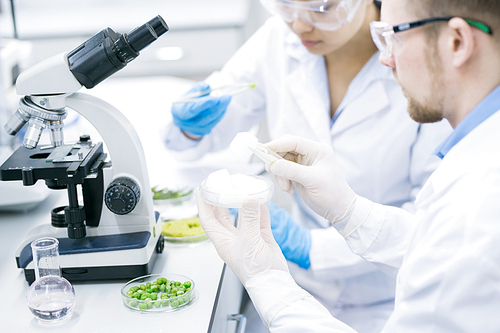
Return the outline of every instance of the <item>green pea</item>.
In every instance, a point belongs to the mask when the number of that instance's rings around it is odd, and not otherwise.
[[[176,288],[172,288],[171,291],[172,293],[176,294],[178,291],[178,289]]]
[[[152,294],[151,297],[152,300],[157,300],[157,294]]]
[[[158,285],[153,285],[155,286],[151,286],[153,287],[151,288],[153,292],[158,292],[160,288],[159,287]]]
[[[190,286],[189,288],[186,288],[185,292],[189,292],[187,291],[191,290]]]
[[[190,302],[191,298],[190,300],[190,295],[184,295],[184,297],[183,298],[185,303],[186,303]]]
[[[161,300],[162,306],[168,306],[169,302],[169,300],[163,300],[162,302]]]
[[[168,294],[164,293],[163,295],[162,293],[160,297],[162,300],[170,298],[168,296]]]
[[[133,287],[131,287],[130,290],[133,290],[131,291],[135,292],[139,290],[139,287],[135,286]]]
[[[162,303],[161,301],[157,301],[155,302],[154,303],[155,308],[156,307],[160,307]]]
[[[151,288],[151,283],[149,282],[146,283],[146,288]]]
[[[175,282],[175,286],[180,286],[181,284],[181,282]]]
[[[143,293],[142,295],[141,293],[140,300],[145,300],[149,298],[149,299],[151,298],[151,294],[147,293]]]
[[[178,298],[178,302],[179,306],[183,304],[184,304],[184,302],[183,298]]]
[[[146,303],[148,308],[152,308],[153,307],[153,303],[151,299],[149,298],[145,300],[145,304]]]
[[[147,288],[145,291],[148,293],[152,293],[154,291],[150,288]]]
[[[142,284],[140,285],[140,289],[145,290],[146,289],[146,285]]]
[[[129,306],[134,307],[136,307],[138,303],[136,300],[133,300],[129,302]]]
[[[132,295],[133,298],[139,299],[140,297],[140,293],[138,292],[134,292]]]
[[[190,288],[191,286],[191,282],[189,281],[185,281],[187,282],[183,282],[185,283],[183,284],[186,288]]]
[[[180,305],[179,304],[178,300],[174,300],[170,301],[170,303],[172,308],[176,308]]]
[[[164,292],[166,288],[164,284],[161,284],[159,288],[160,291]]]
[[[178,291],[177,294],[177,296],[183,295],[184,293],[184,291]]]
[[[148,309],[148,305],[145,303],[140,303],[139,305],[139,309],[142,310],[146,310]]]

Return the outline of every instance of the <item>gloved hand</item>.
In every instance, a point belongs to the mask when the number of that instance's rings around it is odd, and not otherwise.
[[[271,222],[271,227],[274,238],[280,247],[286,259],[297,264],[301,267],[307,269],[310,267],[309,255],[309,251],[311,247],[311,234],[310,230],[295,223],[287,211],[270,202],[269,207]]]
[[[229,217],[228,209],[209,205],[202,200],[198,190],[196,196],[200,220],[205,231],[213,243],[219,255],[228,265],[244,285],[252,277],[270,270],[289,272],[286,261],[278,245],[274,240],[271,229],[269,211],[266,204],[260,205],[256,199],[250,198],[245,201],[239,212],[237,227],[233,225]]]
[[[195,98],[196,101],[181,103],[174,103],[171,109],[174,124],[188,134],[199,136],[207,135],[222,118],[226,111],[232,96],[228,95],[217,97],[206,95],[203,96]],[[208,90],[210,87],[206,82],[199,82],[190,90],[185,94],[190,94],[195,92]]]
[[[274,174],[281,189],[293,194],[294,186],[306,204],[318,214],[333,223],[342,221],[351,213],[354,208],[357,196],[345,180],[339,167],[336,162],[335,155],[332,148],[328,145],[289,135],[284,136],[267,144],[269,148],[285,158],[282,160],[277,160],[270,165],[268,170]]]

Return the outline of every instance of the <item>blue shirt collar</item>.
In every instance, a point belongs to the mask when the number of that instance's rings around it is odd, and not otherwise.
[[[500,86],[498,86],[473,109],[470,112],[455,128],[451,135],[435,149],[434,154],[442,159],[456,144],[475,128],[493,114],[500,110]]]

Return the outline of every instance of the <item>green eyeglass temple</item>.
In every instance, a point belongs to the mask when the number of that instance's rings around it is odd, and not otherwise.
[[[433,18],[401,24],[393,27],[393,31],[396,32],[404,31],[433,22],[440,21],[449,21],[456,16],[451,16],[449,17],[443,17]],[[492,31],[490,27],[484,23],[473,20],[468,19],[464,19],[468,24],[481,30],[482,31],[492,35]]]
[[[480,22],[467,19],[464,20],[468,23],[468,24],[481,30],[491,35],[492,35],[492,30],[485,24]]]

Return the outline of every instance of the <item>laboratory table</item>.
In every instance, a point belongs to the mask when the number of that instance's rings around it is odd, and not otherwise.
[[[120,289],[127,280],[73,283],[76,294],[76,303],[72,317],[68,322],[49,327],[40,325],[28,308],[26,297],[29,287],[21,270],[16,267],[15,252],[28,230],[41,223],[50,223],[50,210],[67,202],[66,191],[51,191],[50,196],[35,208],[28,211],[0,212],[0,278],[2,300],[0,304],[0,333],[19,332],[146,332],[150,333],[171,332],[234,332],[242,327],[235,321],[227,320],[228,316],[239,312],[243,288],[235,276],[219,257],[213,245],[209,240],[189,245],[166,244],[164,251],[158,257],[152,273],[167,273],[184,275],[196,281],[195,297],[190,305],[173,312],[144,314],[127,309],[122,303]],[[162,144],[162,132],[165,125],[171,121],[170,109],[171,101],[178,97],[192,85],[191,81],[170,77],[148,77],[144,78],[110,78],[91,90],[80,90],[103,99],[115,106],[127,116],[138,133],[145,151],[151,185],[159,184],[177,186],[181,184],[194,187],[210,173],[221,168],[227,168],[232,172],[256,173],[262,165],[242,165],[233,161],[227,152],[209,155],[196,162],[189,163],[176,161]],[[66,126],[65,137],[83,130],[96,142],[100,136],[87,127],[84,119],[73,116],[73,125]]]

